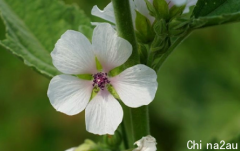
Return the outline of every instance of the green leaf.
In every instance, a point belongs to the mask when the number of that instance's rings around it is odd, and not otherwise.
[[[56,42],[65,31],[69,29],[78,30],[79,25],[85,25],[90,27],[90,21],[83,12],[74,6],[67,6],[60,2],[56,0],[26,0],[22,1],[10,0],[0,0],[0,6],[1,16],[5,24],[6,28],[6,39],[0,41],[0,45],[11,51],[14,54],[23,59],[25,64],[32,67],[42,74],[43,74],[49,77],[53,77],[60,72],[52,65],[52,61],[50,53],[53,49]]]
[[[217,16],[200,17],[195,19],[196,18],[193,18],[190,24],[190,27],[193,28],[207,27],[210,26],[224,24],[234,22],[240,21],[240,12],[237,13],[232,14],[228,14]]]
[[[223,24],[233,22],[239,21],[240,19],[240,1],[232,0],[210,0],[212,1],[206,0],[199,0],[193,12],[193,16],[194,16],[190,25],[193,28],[207,27],[208,26]]]
[[[240,12],[240,1],[238,0],[198,0],[198,2],[193,12],[193,16],[196,18],[206,16],[214,16],[226,14],[230,14]]]
[[[157,15],[156,16],[156,11],[152,4],[147,0],[144,0],[146,4],[149,11],[149,14],[152,16],[156,17]]]

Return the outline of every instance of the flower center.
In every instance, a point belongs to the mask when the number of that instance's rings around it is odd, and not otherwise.
[[[107,83],[108,85],[110,82],[108,79],[107,73],[104,73],[100,72],[93,75],[94,80],[93,78],[93,84],[91,84],[95,87],[99,87],[101,90],[105,90],[104,89]]]

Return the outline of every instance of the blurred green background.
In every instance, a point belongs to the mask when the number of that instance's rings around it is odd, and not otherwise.
[[[225,25],[198,30],[194,32],[176,49],[163,66],[158,75],[159,86],[156,99],[150,105],[151,131],[153,136],[157,139],[158,145],[158,150],[169,151],[187,151],[187,140],[193,140],[205,142],[210,142],[214,139],[229,141],[233,138],[238,136],[240,131],[240,77],[240,44],[239,40],[240,30],[240,23]],[[14,56],[9,52],[0,47],[0,151],[60,151],[81,144],[86,137],[97,141],[99,137],[85,131],[84,112],[74,116],[69,116],[55,111],[49,102],[46,94],[50,78],[49,80],[25,65],[21,60]],[[93,5],[98,5],[101,9],[108,4],[109,0],[66,0],[66,3],[76,3],[94,22],[99,20],[89,14]],[[4,39],[4,27],[2,21],[0,23],[0,39]]]

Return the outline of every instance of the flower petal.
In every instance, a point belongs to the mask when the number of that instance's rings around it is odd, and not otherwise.
[[[53,107],[58,111],[62,112],[68,115],[74,115],[84,110],[88,103],[91,95],[92,89],[91,81],[83,80],[77,78],[69,75],[58,75],[53,78],[50,82],[47,94]]]
[[[158,84],[156,80],[157,78],[156,72],[152,69],[144,65],[139,64],[129,68],[123,71],[123,72],[116,76],[112,78],[110,78],[111,83],[117,92],[124,104],[130,107],[138,107],[143,105],[147,105],[154,99]]]
[[[102,23],[97,26],[96,27],[93,32],[93,36],[92,43],[94,47],[94,51],[97,57],[103,68],[104,72],[107,72],[114,68],[119,66],[126,62],[127,60],[130,56],[132,52],[132,47],[130,43],[124,39],[119,37],[118,36],[116,32],[111,25],[106,23]]]
[[[85,111],[86,124],[87,130],[88,131],[92,133],[101,135],[108,134],[109,134],[113,135],[118,126],[121,122],[123,117],[123,112],[122,108],[117,100],[106,90],[101,90],[90,102],[87,107]]]
[[[91,44],[87,38],[81,33],[76,31],[71,30],[67,30],[61,37],[57,42],[54,49],[51,54],[53,61],[54,66],[60,71],[67,74],[81,74],[94,73],[97,71],[96,68],[95,57],[92,48]]]
[[[91,13],[93,15],[99,17],[108,21],[115,24],[116,22],[115,20],[114,11],[113,7],[112,2],[108,4],[104,9],[105,10],[100,10],[96,5],[92,8]]]

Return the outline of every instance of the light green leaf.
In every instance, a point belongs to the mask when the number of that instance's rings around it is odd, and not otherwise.
[[[53,49],[56,42],[65,31],[69,29],[78,30],[79,25],[85,25],[90,27],[90,20],[86,16],[83,11],[74,6],[67,6],[60,2],[56,0],[26,0],[22,1],[12,0],[0,0],[0,6],[1,16],[5,24],[6,28],[6,39],[0,41],[0,45],[11,51],[14,54],[23,59],[25,64],[32,67],[42,74],[52,77],[60,72],[52,65],[52,60],[50,56],[50,53]]]

